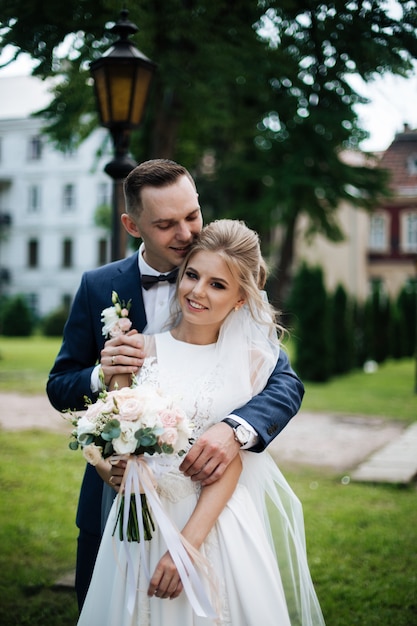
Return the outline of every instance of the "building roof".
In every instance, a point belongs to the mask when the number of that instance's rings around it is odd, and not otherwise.
[[[46,107],[50,102],[52,98],[50,91],[53,84],[51,80],[42,81],[41,79],[31,76],[6,76],[0,78],[0,119],[18,119],[27,117],[36,112]]]
[[[417,129],[411,129],[408,125],[404,125],[404,129],[402,133],[397,133],[394,140],[388,148],[383,154],[380,162],[380,166],[390,171],[391,179],[391,186],[395,193],[402,196],[416,195],[417,191]]]

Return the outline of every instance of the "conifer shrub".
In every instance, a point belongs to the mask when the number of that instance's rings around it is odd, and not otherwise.
[[[331,373],[331,354],[329,340],[330,336],[329,325],[329,301],[324,284],[323,272],[320,267],[310,268],[304,263],[294,278],[293,285],[288,304],[293,320],[293,329],[292,336],[296,344],[295,368],[302,379],[312,381],[322,382],[327,380]]]
[[[19,337],[29,336],[33,333],[35,322],[33,315],[23,295],[17,295],[7,299],[2,307],[2,318],[1,323],[2,333],[4,336]]]
[[[330,325],[329,330],[331,334],[332,373],[337,375],[345,373],[352,369],[354,360],[354,339],[353,328],[352,307],[347,295],[346,291],[343,286],[339,284],[330,299],[331,306],[330,311]]]
[[[68,316],[68,307],[60,307],[49,314],[45,316],[42,322],[42,331],[45,336],[54,337],[58,337],[62,336],[64,327]]]
[[[403,356],[410,357],[414,355],[417,347],[417,284],[409,282],[401,289],[396,302],[402,317],[404,326],[404,335],[402,339],[404,341],[403,352]]]
[[[378,283],[373,289],[365,304],[364,327],[366,360],[370,359],[380,363],[384,362],[389,355],[390,337],[390,300],[382,290]]]

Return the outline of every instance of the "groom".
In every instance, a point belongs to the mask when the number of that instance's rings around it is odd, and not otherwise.
[[[158,332],[169,315],[169,304],[175,292],[175,277],[170,273],[179,266],[202,227],[202,216],[194,181],[186,169],[172,161],[157,159],[142,163],[129,174],[124,185],[127,212],[122,217],[123,226],[130,235],[143,240],[139,252],[127,258],[85,273],[75,297],[64,331],[63,342],[47,382],[47,393],[51,403],[59,411],[67,409],[84,410],[86,396],[94,401],[102,388],[102,380],[107,385],[114,375],[137,373],[142,364],[144,356],[139,332]],[[292,369],[283,350],[264,391],[223,421],[213,426],[195,442],[181,465],[181,469],[194,480],[208,484],[218,479],[241,447],[261,452],[299,410],[304,390],[301,382]],[[80,609],[89,585],[101,537],[101,505],[103,480],[117,488],[120,480],[118,467],[100,476],[94,467],[87,464],[81,488],[76,521],[79,529],[76,576],[76,590]],[[135,331],[106,341],[102,333],[101,312],[112,304],[111,297],[114,290],[124,302],[132,301],[129,316]]]

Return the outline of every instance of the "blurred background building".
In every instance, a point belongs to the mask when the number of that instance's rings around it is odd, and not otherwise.
[[[109,260],[110,231],[104,227],[95,225],[100,212],[110,211],[112,182],[103,169],[113,152],[106,129],[99,128],[87,139],[74,149],[63,152],[55,148],[42,131],[43,120],[30,114],[48,103],[51,97],[45,83],[33,77],[20,76],[0,78],[0,229],[0,293],[9,296],[23,294],[36,317],[41,317],[53,310],[70,303],[78,286],[82,272],[105,263]]]
[[[381,203],[371,214],[346,203],[339,206],[338,219],[346,240],[334,244],[320,235],[309,240],[305,238],[305,232],[302,226],[298,235],[296,250],[296,262],[305,261],[309,264],[323,267],[327,288],[332,291],[339,283],[352,295],[363,301],[376,288],[394,298],[407,283],[417,281],[417,130],[412,130],[405,124],[403,132],[397,134],[387,150],[377,155],[379,166],[389,170],[390,177],[391,198]],[[348,154],[347,158],[361,158],[360,154]]]

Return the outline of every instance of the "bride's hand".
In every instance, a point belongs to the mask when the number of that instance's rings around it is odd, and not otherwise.
[[[117,492],[119,491],[120,487],[123,477],[126,465],[126,460],[120,460],[116,463],[111,463],[108,459],[104,459],[95,466],[97,471],[99,475],[105,483],[109,485]]]
[[[150,597],[155,596],[162,599],[173,599],[179,596],[183,589],[182,583],[176,567],[168,551],[161,558],[151,579],[148,589],[148,596]]]

